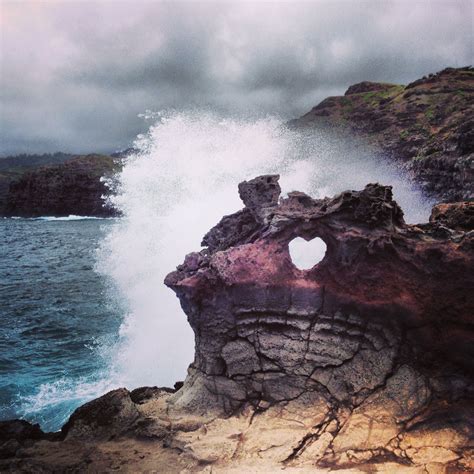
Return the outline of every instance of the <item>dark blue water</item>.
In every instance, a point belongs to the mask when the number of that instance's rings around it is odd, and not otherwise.
[[[115,342],[122,319],[122,310],[110,299],[105,278],[94,271],[95,249],[109,226],[114,225],[114,220],[56,220],[0,219],[0,420],[20,417],[39,423],[44,430],[57,430],[77,406],[102,393],[107,388],[107,347]]]

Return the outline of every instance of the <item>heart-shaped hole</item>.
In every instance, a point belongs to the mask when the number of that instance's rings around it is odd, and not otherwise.
[[[291,260],[296,267],[301,270],[307,270],[312,268],[323,260],[326,253],[327,247],[326,243],[321,238],[317,237],[309,241],[306,240],[300,237],[295,237],[289,244],[289,249]]]

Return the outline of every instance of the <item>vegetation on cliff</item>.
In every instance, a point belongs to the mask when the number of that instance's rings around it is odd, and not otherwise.
[[[449,68],[405,85],[364,82],[349,87],[344,96],[328,97],[301,118],[289,122],[291,126],[304,128],[324,125],[337,126],[363,136],[386,153],[390,157],[401,162],[421,184],[426,192],[447,201],[474,200],[474,68]]]

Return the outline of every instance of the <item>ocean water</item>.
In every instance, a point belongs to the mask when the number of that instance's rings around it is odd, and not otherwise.
[[[227,119],[208,113],[175,113],[147,116],[151,123],[148,132],[138,137],[134,145],[138,152],[127,160],[122,172],[109,183],[115,193],[109,200],[124,213],[121,219],[83,219],[77,216],[66,219],[0,219],[0,419],[19,417],[40,423],[44,430],[58,430],[77,406],[114,388],[125,386],[130,389],[146,385],[172,386],[175,381],[183,380],[194,353],[193,335],[174,293],[163,285],[164,277],[177,266],[190,251],[199,250],[202,236],[225,215],[242,208],[237,191],[238,182],[266,173],[279,173],[283,194],[297,189],[318,198],[330,196],[347,189],[362,189],[369,181],[392,185],[395,197],[404,210],[406,220],[413,223],[426,221],[432,205],[404,173],[362,144],[325,130],[317,130],[308,135],[289,130],[273,117],[257,120]],[[305,269],[321,258],[324,245],[323,241],[318,249],[298,255],[298,265]]]
[[[102,219],[86,220],[75,218],[67,220],[0,219],[0,419],[22,417],[40,423],[45,430],[56,430],[76,406],[88,398],[87,388],[93,380],[100,381],[108,362],[102,355],[103,347],[115,343],[122,315],[119,305],[108,297],[106,278],[94,271],[94,252],[107,230],[114,225],[114,220]]]

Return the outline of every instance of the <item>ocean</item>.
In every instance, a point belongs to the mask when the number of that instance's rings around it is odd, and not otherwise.
[[[123,316],[120,307],[107,298],[107,279],[94,270],[95,251],[107,228],[114,225],[114,219],[67,220],[47,219],[0,219],[0,419],[20,417],[40,423],[44,430],[57,430],[73,409],[89,397],[78,390],[81,380],[98,381],[107,369],[106,360],[101,354],[101,349],[115,341]]]

